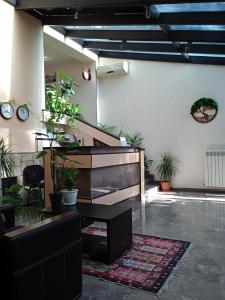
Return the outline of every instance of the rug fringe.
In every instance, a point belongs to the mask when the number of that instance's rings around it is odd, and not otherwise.
[[[165,282],[161,288],[158,292],[157,294],[159,297],[162,293],[163,292],[167,291],[169,287],[169,285],[172,279],[177,278],[180,274],[181,276],[181,270],[187,263],[190,255],[194,248],[192,245],[192,243],[191,242],[188,248],[185,252],[183,256],[182,255],[182,260],[179,262],[177,264],[170,274],[170,275]]]

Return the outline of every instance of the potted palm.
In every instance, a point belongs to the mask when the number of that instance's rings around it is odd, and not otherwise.
[[[177,171],[177,161],[175,157],[168,151],[161,154],[161,158],[156,168],[156,173],[157,175],[160,179],[160,184],[162,191],[169,191],[171,187],[171,181],[175,175]]]

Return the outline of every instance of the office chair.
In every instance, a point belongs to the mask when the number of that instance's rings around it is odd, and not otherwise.
[[[39,189],[41,193],[41,188],[43,188],[44,184],[43,182],[44,178],[44,170],[43,166],[39,165],[29,165],[31,166],[26,166],[23,171],[23,184],[25,187],[28,186],[30,187],[28,189],[24,188],[29,191],[28,192],[27,205],[29,205],[30,199],[30,194],[33,188],[39,188]]]

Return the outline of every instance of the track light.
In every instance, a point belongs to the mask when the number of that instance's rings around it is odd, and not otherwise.
[[[122,42],[120,46],[120,49],[125,49],[126,45],[126,40],[122,40]]]
[[[150,19],[151,17],[151,12],[150,7],[146,7],[145,17],[146,19]]]
[[[185,52],[190,52],[191,46],[191,42],[189,42],[185,44],[185,47],[184,52],[187,53]]]
[[[78,20],[79,18],[79,11],[77,9],[75,12],[74,18]]]

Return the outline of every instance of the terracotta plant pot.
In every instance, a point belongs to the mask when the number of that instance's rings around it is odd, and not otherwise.
[[[165,182],[160,182],[161,190],[165,192],[166,192],[170,191],[171,185],[172,184],[168,181],[163,181]]]

